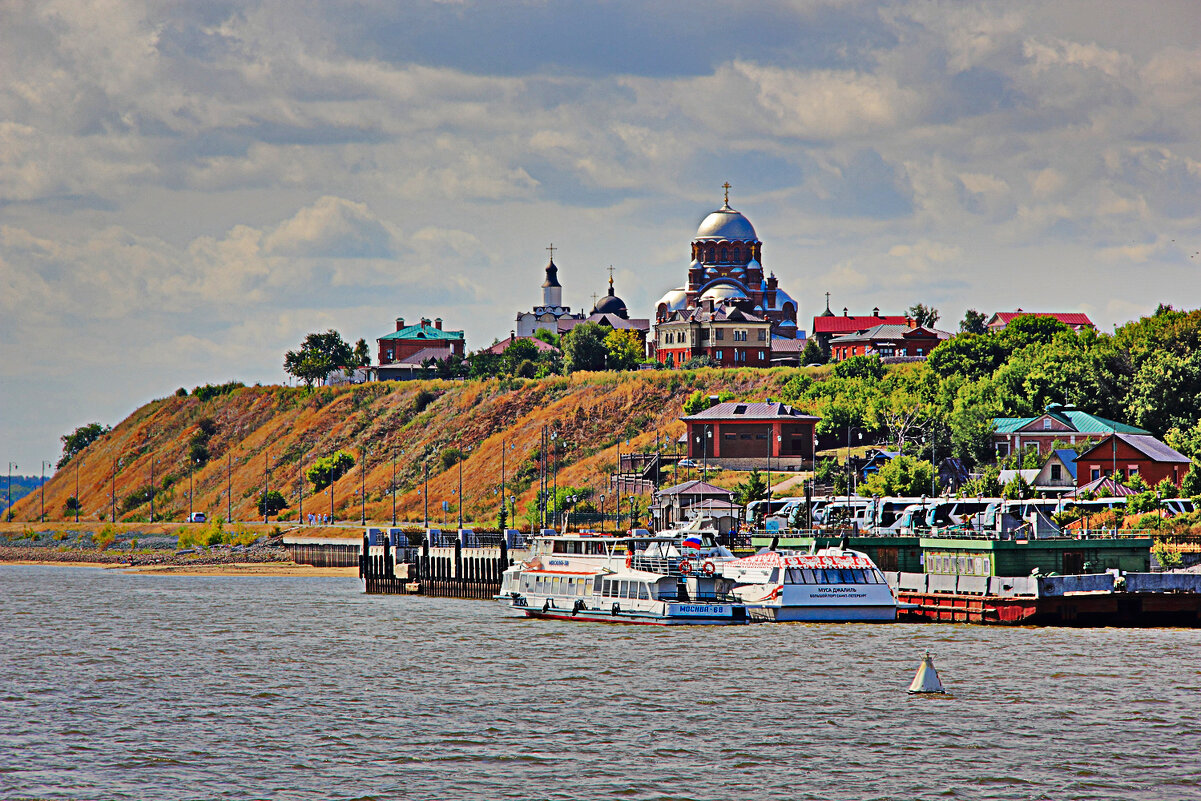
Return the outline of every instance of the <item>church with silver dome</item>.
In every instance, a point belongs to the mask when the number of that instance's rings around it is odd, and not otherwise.
[[[798,302],[780,287],[773,273],[765,273],[762,263],[762,244],[750,220],[729,205],[729,183],[726,183],[724,205],[703,218],[691,245],[691,256],[686,285],[669,291],[656,303],[656,359],[678,365],[696,356],[707,355],[721,363],[767,366],[770,362],[772,337],[795,341],[797,334]],[[761,331],[770,331],[765,339],[740,348],[730,347],[734,341],[745,342],[745,327],[720,322],[731,315]],[[717,329],[729,327],[739,338],[733,341]]]

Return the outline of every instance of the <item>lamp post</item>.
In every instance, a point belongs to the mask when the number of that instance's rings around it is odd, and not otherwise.
[[[47,466],[53,466],[52,463],[42,460],[41,463],[41,470],[42,472],[40,488],[40,507],[39,522],[45,523],[44,502],[45,470]]]
[[[465,455],[461,454],[458,463],[458,527],[460,531],[463,527],[463,502],[464,500],[462,488],[462,464],[466,457]],[[472,447],[468,446],[465,449],[465,453],[469,453]]]
[[[551,434],[552,462],[553,489],[552,491],[553,507],[551,528],[557,528],[559,523],[559,500],[557,496],[557,442],[558,432],[554,430]],[[621,470],[619,462],[618,470],[620,477]]]
[[[329,520],[331,525],[335,523],[334,508],[334,483],[332,477],[332,471],[330,479],[331,478],[329,486],[330,506]]]
[[[600,502],[601,514],[600,525],[601,523],[601,533],[603,534],[605,531],[605,501],[606,497],[603,493],[599,497]]]
[[[232,523],[232,497],[231,486],[232,464],[232,451],[227,451],[227,508],[226,523]]]
[[[302,451],[301,456],[301,465],[299,477],[299,498],[298,519],[299,525],[303,526],[305,522],[303,506],[305,483],[305,469],[307,462],[307,451]]]
[[[7,493],[6,516],[11,522],[12,516],[12,512],[11,485],[12,471],[15,467],[19,469],[19,465],[9,461],[8,466]]]
[[[713,424],[703,424],[701,428],[702,434],[697,437],[697,441],[701,443],[702,449],[702,460],[703,464],[702,471],[702,481],[707,482],[707,454],[709,449],[708,442],[713,436]]]
[[[193,459],[189,456],[189,470],[188,474],[189,478],[189,489],[188,493],[189,505],[189,509],[188,522],[192,522],[193,514],[193,496],[194,492],[193,469]]]
[[[115,483],[116,474],[120,463],[120,459],[115,459],[113,465],[112,483],[110,495],[111,510],[110,511],[110,522],[115,523],[115,504],[116,500]]]
[[[423,503],[424,507],[423,522],[424,527],[428,532],[429,526],[428,503],[428,481],[429,473],[428,458],[424,463],[424,492]]]
[[[264,451],[264,477],[263,500],[264,525],[269,522],[269,507],[268,502],[269,480],[269,451]]]
[[[365,526],[365,479],[368,466],[368,462],[369,450],[364,447],[362,450],[362,462],[360,474],[361,480],[360,492],[361,502],[361,525]]]
[[[391,486],[392,508],[392,526],[395,527],[397,523],[396,490],[396,471],[397,453],[393,449],[392,460],[392,475]],[[403,454],[403,450],[399,453]]]
[[[80,459],[75,459],[75,506],[74,510],[75,514],[75,522],[79,523],[79,515],[81,503],[79,497],[79,463]]]
[[[150,496],[150,523],[154,523],[155,511],[155,484],[154,467],[157,459],[151,457],[150,464],[150,488],[149,492]]]
[[[846,512],[848,520],[848,529],[851,517],[851,501],[853,473],[851,467],[851,435],[852,431],[858,431],[858,440],[862,440],[863,429],[857,426],[849,426],[847,430],[847,459],[846,463],[847,467],[847,503]]]

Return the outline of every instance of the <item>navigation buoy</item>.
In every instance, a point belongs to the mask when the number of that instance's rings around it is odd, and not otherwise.
[[[922,661],[908,690],[908,694],[945,694],[946,692],[941,682],[931,656],[928,651],[923,654]]]

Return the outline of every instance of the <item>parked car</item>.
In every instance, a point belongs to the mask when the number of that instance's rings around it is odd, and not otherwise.
[[[193,523],[203,523],[207,522],[207,518],[205,513],[201,512],[194,512],[188,517],[188,522]]]
[[[699,466],[696,462],[691,459],[686,458],[682,459],[677,463],[679,467],[688,468],[698,468]]]

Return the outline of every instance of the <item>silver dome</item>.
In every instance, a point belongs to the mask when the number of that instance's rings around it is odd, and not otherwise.
[[[700,297],[703,299],[713,299],[714,301],[735,300],[747,299],[747,295],[740,289],[729,284],[717,284],[706,290]]]
[[[681,287],[672,290],[666,293],[656,304],[656,308],[660,305],[665,305],[669,311],[677,311],[685,308],[687,303],[687,293],[686,289]]]
[[[726,205],[706,216],[699,226],[696,236],[696,240],[758,241],[756,231],[748,220],[739,212]]]

